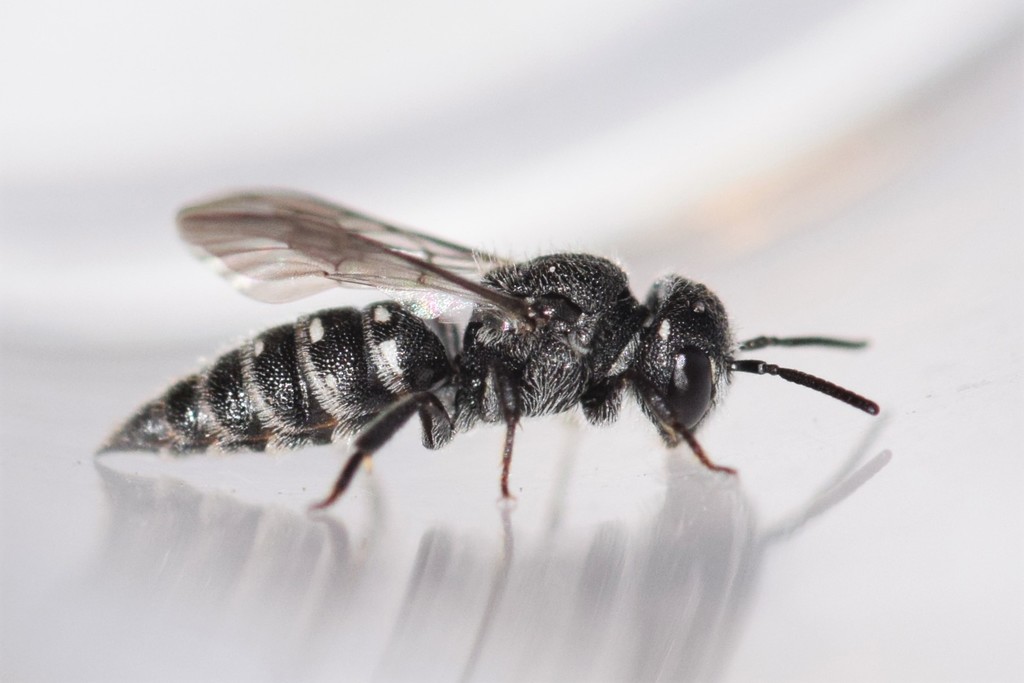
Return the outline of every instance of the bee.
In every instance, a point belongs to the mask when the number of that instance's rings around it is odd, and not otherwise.
[[[557,253],[518,263],[393,225],[321,199],[293,192],[236,193],[182,209],[176,217],[181,237],[243,293],[263,302],[288,302],[337,286],[373,287],[398,297],[366,306],[324,309],[261,333],[170,387],[163,395],[145,404],[108,439],[99,452],[143,450],[186,454],[215,448],[227,451],[291,448],[329,443],[355,434],[352,451],[328,495],[313,508],[327,508],[345,492],[363,460],[375,454],[414,414],[420,418],[423,446],[436,450],[479,422],[505,424],[500,487],[503,498],[510,498],[508,481],[516,429],[523,418],[580,409],[588,422],[600,425],[616,420],[626,394],[632,394],[669,448],[685,441],[699,461],[710,470],[735,474],[735,470],[710,461],[694,434],[720,400],[734,373],[773,375],[831,397],[875,416],[879,405],[861,395],[805,372],[736,355],[770,346],[863,347],[863,342],[821,337],[760,337],[735,344],[723,303],[707,286],[674,274],[655,281],[643,303],[633,296],[624,271],[606,258],[580,253]],[[442,322],[442,315],[460,303],[471,307],[467,323]]]

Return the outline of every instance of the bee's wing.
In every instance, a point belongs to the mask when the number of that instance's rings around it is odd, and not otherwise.
[[[244,294],[261,301],[274,303],[291,301],[337,286],[365,286],[413,296],[416,312],[429,318],[441,314],[454,300],[497,307],[515,318],[526,318],[526,305],[522,300],[483,285],[459,273],[477,277],[482,270],[509,263],[503,259],[382,222],[343,207],[304,194],[282,192],[265,192],[232,195],[182,209],[177,216],[181,237]]]

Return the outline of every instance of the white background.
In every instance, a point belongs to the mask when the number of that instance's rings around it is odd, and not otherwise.
[[[5,7],[0,25],[0,199],[2,315],[0,678],[7,680],[174,680],[431,679],[1020,680],[1024,675],[1021,415],[1024,121],[1021,12],[1013,2],[622,3],[36,3]],[[821,375],[877,399],[884,412],[876,419],[777,379],[738,375],[722,408],[699,435],[712,458],[741,470],[737,480],[706,473],[684,449],[666,453],[637,410],[601,431],[558,418],[528,422],[519,436],[511,479],[519,504],[507,515],[495,506],[501,430],[481,428],[437,452],[422,452],[414,427],[403,431],[328,515],[307,515],[305,506],[323,494],[345,455],[337,449],[173,460],[136,455],[92,459],[108,430],[164,386],[245,335],[317,307],[369,301],[366,293],[336,292],[277,309],[244,299],[192,260],[175,238],[171,217],[181,204],[228,188],[278,186],[310,191],[449,239],[521,257],[572,247],[621,259],[640,297],[657,274],[674,271],[705,281],[726,301],[739,337],[816,333],[871,338],[865,352],[766,349],[755,356]]]

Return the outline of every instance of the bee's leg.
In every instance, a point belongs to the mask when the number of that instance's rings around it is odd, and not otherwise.
[[[684,439],[701,464],[710,470],[735,475],[737,471],[733,468],[716,464],[708,456],[689,428],[677,421],[662,395],[650,388],[645,383],[633,381],[637,395],[653,419],[665,443],[670,447],[675,447]]]
[[[518,424],[518,418],[513,421],[507,421],[505,440],[502,459],[501,489],[502,497],[506,499],[515,498],[509,493],[508,482],[509,474],[512,455],[515,430]]]
[[[324,509],[336,501],[344,492],[353,478],[361,462],[380,448],[404,425],[413,414],[419,411],[424,427],[424,444],[431,448],[440,446],[450,440],[452,432],[451,420],[439,399],[432,393],[426,391],[406,395],[376,417],[360,434],[354,442],[354,450],[339,475],[330,494],[322,501],[311,506],[311,509]]]
[[[701,463],[703,465],[710,470],[733,475],[737,474],[736,469],[731,467],[719,465],[711,461],[691,431],[682,425],[677,425],[683,439],[687,442],[691,450]]]
[[[522,413],[520,401],[520,388],[518,382],[512,374],[504,374],[492,369],[491,378],[494,384],[502,417],[506,424],[506,433],[502,459],[501,492],[503,499],[513,498],[509,491],[508,481],[513,449],[515,431],[519,423]]]
[[[580,400],[580,404],[585,417],[590,424],[601,425],[611,423],[617,418],[621,408],[622,398],[626,384],[626,379],[624,375],[619,376],[593,384],[583,395]]]

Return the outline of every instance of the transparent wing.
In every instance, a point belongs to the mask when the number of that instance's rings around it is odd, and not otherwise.
[[[413,231],[395,227],[346,208],[304,194],[280,192],[235,194],[182,209],[177,216],[181,237],[244,294],[261,301],[275,303],[291,301],[337,286],[372,287],[415,298],[417,313],[429,318],[440,314],[455,301],[494,306],[515,317],[526,318],[525,302],[476,282],[481,272],[509,261]]]

